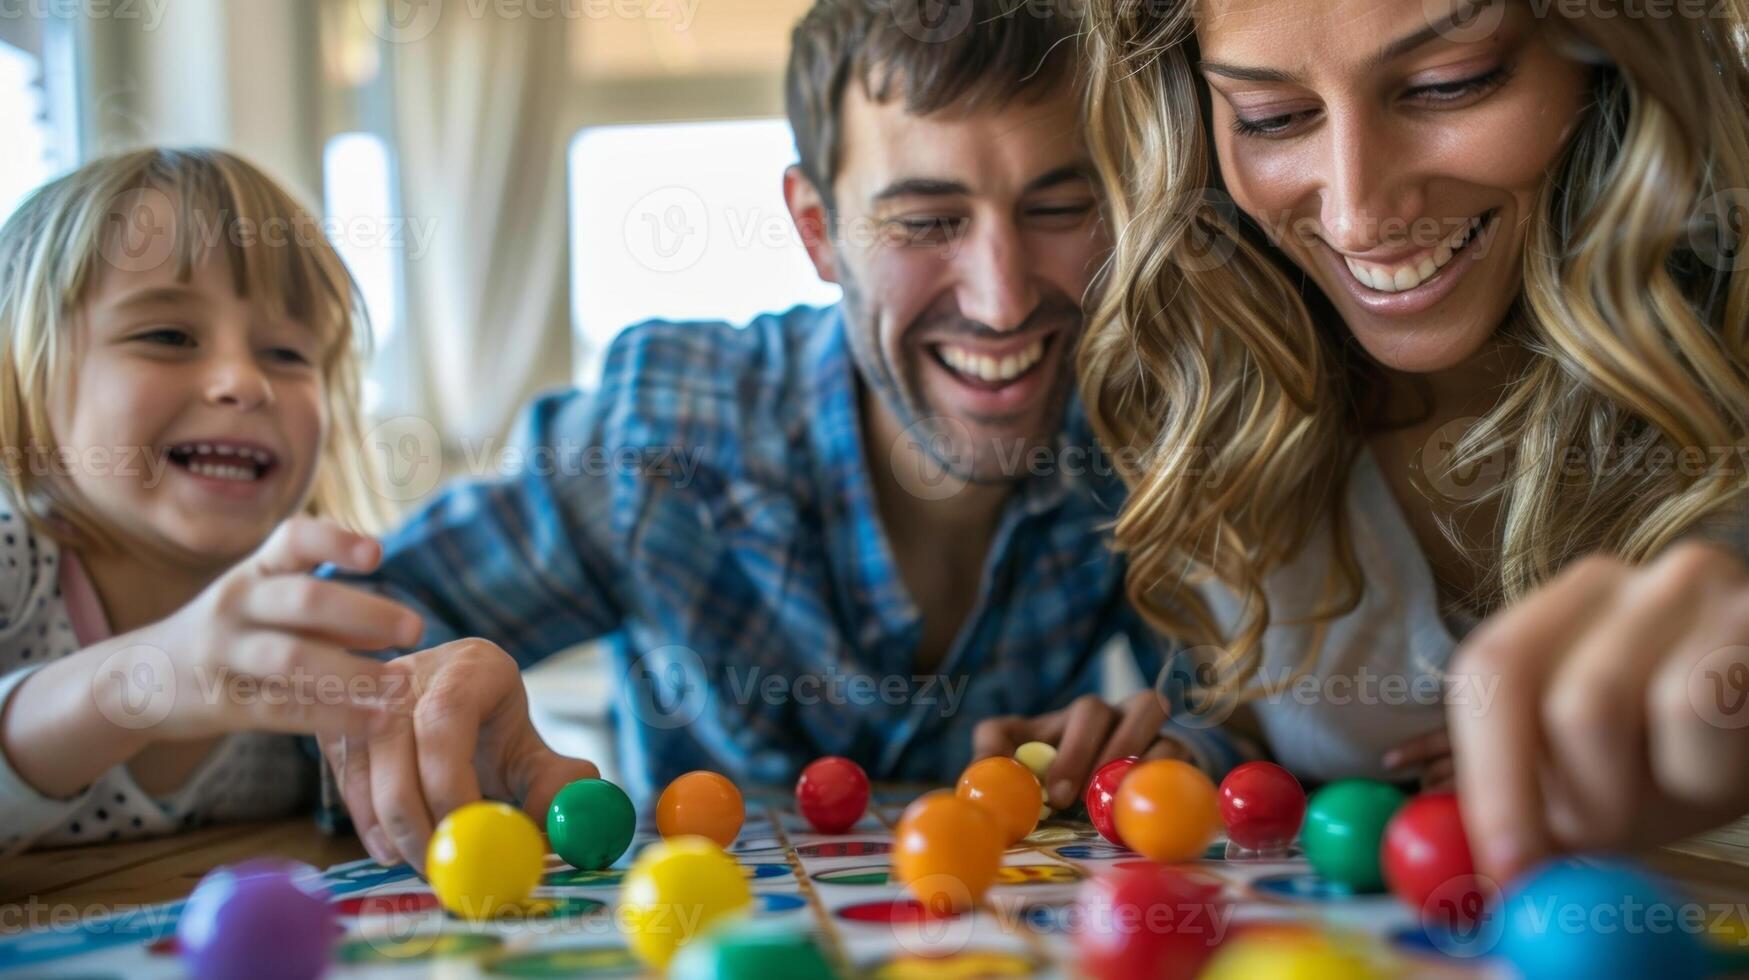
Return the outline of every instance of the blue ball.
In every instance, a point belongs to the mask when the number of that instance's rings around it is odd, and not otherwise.
[[[1495,914],[1503,917],[1498,953],[1523,977],[1544,980],[1568,977],[1607,980],[1652,977],[1665,980],[1705,977],[1711,963],[1700,938],[1707,922],[1704,907],[1685,901],[1663,881],[1625,862],[1584,862],[1566,859],[1553,861],[1529,873],[1509,890]]]

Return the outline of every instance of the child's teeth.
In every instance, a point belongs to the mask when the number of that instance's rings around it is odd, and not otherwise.
[[[204,477],[241,482],[247,482],[256,479],[255,471],[250,467],[198,462],[192,462],[188,467],[191,472]]]

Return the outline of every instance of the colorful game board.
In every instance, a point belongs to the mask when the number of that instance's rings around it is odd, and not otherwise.
[[[1086,877],[1139,857],[1105,842],[1085,822],[1051,821],[1005,855],[1001,876],[979,911],[952,919],[927,918],[888,875],[891,830],[903,803],[881,801],[849,833],[818,835],[788,809],[755,805],[733,849],[755,895],[755,915],[809,932],[844,975],[878,977],[971,977],[1031,975],[1073,977],[1077,893]],[[367,859],[320,871],[345,933],[338,938],[332,977],[628,977],[645,975],[621,941],[615,918],[619,882],[635,851],[656,837],[652,829],[642,829],[627,856],[612,871],[578,872],[551,855],[536,905],[524,916],[483,923],[462,922],[442,912],[426,884],[407,867],[382,868]],[[1228,929],[1336,927],[1366,936],[1389,975],[1474,977],[1488,964],[1451,939],[1430,943],[1405,909],[1388,896],[1344,894],[1316,878],[1298,857],[1234,861],[1221,841],[1194,870],[1219,882],[1236,904]],[[180,902],[62,928],[0,938],[0,976],[152,978],[183,975],[173,936]]]

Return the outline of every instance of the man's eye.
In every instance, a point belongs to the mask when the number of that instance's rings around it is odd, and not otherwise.
[[[1090,202],[1083,203],[1040,206],[1030,209],[1027,213],[1038,218],[1078,218],[1086,216],[1093,211],[1094,205]]]
[[[962,235],[968,222],[965,218],[953,217],[897,218],[891,225],[899,244],[910,245],[933,245],[954,240]]]

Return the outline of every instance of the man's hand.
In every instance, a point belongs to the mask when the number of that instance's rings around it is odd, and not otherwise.
[[[368,736],[328,736],[321,739],[322,750],[333,771],[358,832],[372,858],[385,865],[407,861],[423,873],[428,842],[437,823],[452,810],[486,796],[515,801],[542,827],[552,798],[569,781],[600,776],[596,765],[556,754],[537,734],[531,722],[522,676],[515,661],[496,645],[480,639],[466,639],[397,659],[385,665],[391,695],[410,702],[391,727]],[[397,679],[405,690],[398,695],[392,690]]]
[[[1084,695],[1063,709],[1036,717],[1004,716],[982,720],[974,730],[974,759],[1011,754],[1022,744],[1036,740],[1057,746],[1058,754],[1044,781],[1050,807],[1059,810],[1070,808],[1081,796],[1092,774],[1109,761],[1133,755],[1146,759],[1180,759],[1193,762],[1192,753],[1181,742],[1160,732],[1167,718],[1154,691],[1139,692],[1116,709],[1094,694]]]
[[[1455,771],[1448,732],[1444,728],[1410,739],[1387,752],[1382,761],[1385,768],[1402,780],[1418,776],[1422,792],[1437,792],[1453,790],[1455,782]]]
[[[1672,840],[1733,820],[1749,809],[1749,573],[1736,557],[1712,545],[1680,544],[1642,568],[1598,556],[1578,561],[1538,591],[1482,624],[1460,650],[1448,678],[1447,711],[1465,824],[1481,872],[1504,882],[1547,854],[1560,851],[1637,849]]]

